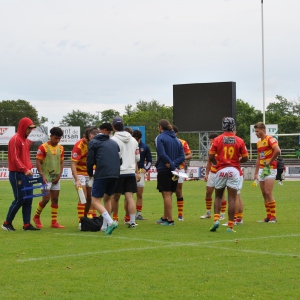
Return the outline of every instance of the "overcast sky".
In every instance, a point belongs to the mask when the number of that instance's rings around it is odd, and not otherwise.
[[[236,81],[237,96],[262,111],[262,47],[261,0],[74,0],[0,0],[0,100],[10,100],[25,99],[36,108],[39,114],[58,124],[62,117],[73,110],[79,110],[92,113],[109,109],[114,109],[124,114],[124,106],[131,103],[134,107],[138,100],[150,101],[154,99],[168,106],[173,106],[173,84]],[[300,35],[300,7],[299,0],[264,0],[263,6],[265,55],[265,93],[266,105],[274,100],[276,95],[281,95],[289,99],[298,99],[300,83],[300,57],[299,53]]]

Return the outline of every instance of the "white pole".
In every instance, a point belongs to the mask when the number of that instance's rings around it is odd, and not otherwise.
[[[263,14],[263,0],[261,0],[261,15],[262,33],[262,79],[263,97],[263,122],[265,125],[265,84],[264,67],[264,31]]]

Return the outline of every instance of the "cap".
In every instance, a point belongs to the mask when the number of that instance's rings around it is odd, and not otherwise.
[[[34,124],[29,125],[28,127],[32,128],[36,128],[36,125]]]
[[[235,120],[233,118],[229,117],[225,117],[222,121],[222,130],[225,131],[233,131],[235,127]]]
[[[113,119],[112,124],[113,126],[114,124],[114,126],[118,124],[122,124],[123,126],[123,121],[121,117],[117,116]]]

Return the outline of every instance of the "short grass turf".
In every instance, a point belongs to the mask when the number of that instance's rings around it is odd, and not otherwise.
[[[1,246],[0,251],[0,299],[169,299],[299,299],[300,290],[299,285],[300,266],[299,257],[300,234],[299,229],[300,210],[299,193],[299,181],[286,181],[282,187],[275,183],[274,196],[277,203],[277,212],[278,224],[256,223],[266,215],[259,187],[253,188],[250,181],[245,181],[242,193],[244,205],[244,225],[234,227],[237,233],[227,233],[225,226],[220,226],[216,232],[209,231],[213,219],[199,219],[205,212],[205,183],[201,181],[184,182],[183,191],[185,201],[184,210],[184,221],[178,221],[175,194],[173,198],[173,209],[175,226],[158,226],[154,222],[162,216],[163,204],[161,196],[156,189],[156,181],[146,182],[144,193],[143,214],[148,220],[138,222],[137,228],[130,229],[123,225],[123,198],[120,202],[119,226],[110,237],[100,232],[80,232],[78,228],[76,206],[78,202],[72,180],[62,180],[59,204],[59,221],[66,229],[50,229],[50,205],[45,208],[41,217],[45,229],[35,232],[22,232],[22,218],[20,210],[14,221],[15,232],[0,231]],[[0,181],[0,215],[4,221],[9,205],[13,199],[11,187],[8,181]],[[35,211],[39,198],[34,198],[32,217]]]

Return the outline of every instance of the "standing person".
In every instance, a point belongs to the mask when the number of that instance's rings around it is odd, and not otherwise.
[[[22,207],[23,222],[24,224],[23,229],[24,231],[31,230],[39,230],[30,224],[32,204],[32,198],[23,199],[23,197],[33,195],[33,190],[28,190],[24,192],[22,190],[25,186],[29,187],[33,184],[26,184],[26,178],[27,178],[33,175],[32,168],[33,166],[30,160],[30,143],[27,137],[36,126],[30,118],[25,117],[21,119],[18,125],[17,133],[9,140],[8,147],[8,159],[9,179],[14,195],[14,199],[9,208],[6,219],[2,226],[2,229],[8,231],[16,231],[12,224],[12,223],[19,209]]]
[[[42,200],[38,204],[33,220],[37,228],[44,228],[40,220],[40,216],[43,210],[51,198],[51,228],[66,228],[57,222],[58,206],[58,201],[60,189],[60,178],[63,171],[64,161],[64,150],[63,146],[59,144],[60,140],[63,135],[62,129],[58,127],[53,127],[50,131],[50,140],[44,143],[38,147],[36,158],[36,166],[38,171],[43,178],[43,180],[47,185],[47,190],[48,194],[42,197]]]
[[[177,203],[178,215],[178,220],[180,221],[184,221],[183,216],[184,200],[182,192],[183,183],[184,179],[183,177],[179,177],[176,190]],[[178,130],[177,126],[173,125],[173,129],[177,137],[181,143],[183,147],[185,157],[185,161],[181,163],[179,168],[179,172],[184,172],[185,174],[187,166],[186,161],[192,159],[192,153],[187,142],[185,140],[178,138]]]
[[[206,213],[200,217],[200,219],[204,219],[211,218],[211,213],[212,201],[213,201],[212,197],[215,187],[215,177],[217,170],[215,165],[209,160],[207,162],[206,168],[206,172],[204,178],[205,183],[206,181],[206,194],[205,198],[206,208]],[[211,146],[214,140],[218,135],[217,133],[213,133],[208,136],[210,145]]]
[[[159,123],[159,130],[160,134],[157,136],[155,141],[157,153],[157,161],[156,165],[157,171],[157,188],[162,195],[164,203],[164,211],[163,216],[155,222],[160,225],[169,226],[167,225],[173,226],[174,222],[172,214],[172,193],[176,191],[176,189],[178,182],[178,177],[174,176],[171,171],[178,170],[179,166],[183,163],[185,158],[183,148],[181,142],[177,138],[169,121],[165,119],[161,119]]]
[[[216,165],[217,170],[215,184],[214,220],[214,224],[210,229],[210,231],[215,231],[219,226],[219,222],[222,197],[225,189],[227,186],[229,203],[228,212],[228,232],[235,232],[233,228],[234,226],[235,203],[237,196],[237,191],[239,190],[240,178],[240,163],[248,161],[248,153],[244,141],[233,133],[235,126],[235,120],[229,116],[222,119],[222,128],[224,133],[215,138],[209,152],[209,158],[212,163]],[[217,161],[215,156],[217,156]]]
[[[111,208],[111,197],[114,193],[120,173],[120,166],[122,163],[122,159],[120,156],[120,148],[116,142],[109,138],[109,135],[112,128],[110,124],[105,123],[100,126],[100,133],[95,136],[91,140],[88,145],[87,171],[91,180],[93,177],[92,194],[92,204],[103,217],[103,224],[101,230],[106,232],[106,234],[111,234],[114,229],[118,227],[118,223],[112,220],[110,216]],[[96,165],[95,173],[93,174],[93,166]],[[102,198],[104,199],[104,207],[101,203]]]
[[[82,204],[79,199],[78,201],[77,208],[79,227],[80,228],[81,217],[87,216],[91,207],[91,191],[92,187],[90,185],[90,180],[87,171],[86,162],[88,150],[88,144],[89,140],[93,138],[100,131],[95,126],[91,128],[87,128],[85,131],[84,137],[77,142],[75,144],[72,150],[72,157],[71,168],[76,190],[77,192],[79,187],[81,187],[84,193],[86,200],[86,204]],[[96,211],[91,211],[93,217],[97,217]]]
[[[254,127],[256,136],[260,139],[257,143],[257,151],[258,153],[256,163],[255,173],[254,180],[259,180],[262,193],[264,199],[264,203],[267,215],[267,217],[262,220],[258,221],[259,222],[277,223],[276,212],[276,204],[275,200],[273,196],[273,189],[276,176],[277,172],[276,167],[276,158],[280,153],[280,149],[276,139],[266,134],[266,125],[262,122],[258,122]]]
[[[118,116],[114,118],[112,123],[114,134],[112,138],[119,146],[121,154],[122,160],[122,164],[120,167],[120,176],[115,190],[115,194],[113,207],[117,207],[121,193],[125,195],[125,206],[130,216],[130,223],[128,228],[135,228],[136,224],[135,221],[136,211],[134,199],[132,194],[137,192],[136,171],[136,164],[140,159],[138,143],[135,138],[132,137],[130,133],[124,131],[124,124],[122,119]],[[117,212],[113,211],[114,215]]]
[[[142,132],[139,130],[134,130],[132,136],[137,140],[139,148],[140,158],[139,162],[137,163],[138,165],[138,172],[140,176],[140,180],[137,183],[137,190],[136,197],[137,195],[136,205],[136,209],[137,213],[136,216],[136,220],[147,220],[141,215],[143,203],[143,192],[145,184],[145,175],[148,171],[150,168],[152,164],[152,157],[151,152],[149,146],[145,143],[142,142]]]
[[[277,159],[277,171],[276,180],[279,180],[279,185],[283,185],[282,178],[283,180],[283,176],[285,169],[285,167],[284,162],[282,156],[279,155]]]
[[[206,212],[204,215],[200,216],[200,219],[207,219],[211,218],[212,196],[215,189],[215,179],[217,170],[215,165],[209,160],[207,162],[206,168],[206,172],[204,178],[205,183],[206,181],[206,194],[205,198],[206,208]],[[225,191],[224,192],[221,203],[221,211],[219,220],[223,220],[225,219],[225,215],[227,203],[225,192]],[[218,135],[217,133],[213,133],[209,135],[209,140],[210,146],[212,145],[213,141]],[[215,155],[216,159],[218,158]]]

